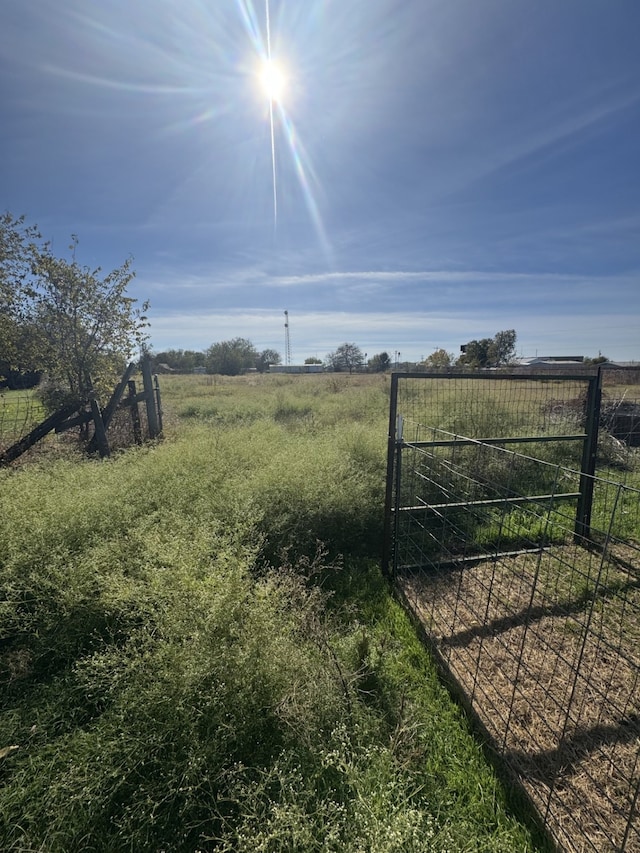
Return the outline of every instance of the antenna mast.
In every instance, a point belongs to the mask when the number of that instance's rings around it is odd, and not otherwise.
[[[285,365],[291,365],[291,346],[290,341],[289,322],[288,311],[286,310],[284,311],[285,319]]]

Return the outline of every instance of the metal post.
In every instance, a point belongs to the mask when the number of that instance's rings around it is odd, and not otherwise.
[[[396,440],[397,403],[398,385],[398,375],[392,372],[391,379],[388,438],[385,498],[382,570],[386,577],[390,577],[390,564],[392,548],[392,515],[393,495],[395,478],[394,471]]]
[[[598,433],[600,417],[601,396],[601,369],[598,368],[597,374],[589,379],[585,416],[585,431],[586,435],[583,446],[579,487],[580,496],[577,504],[574,540],[578,542],[590,539],[591,532],[590,527],[596,466]]]
[[[403,416],[398,414],[396,419],[395,442],[395,472],[392,539],[393,547],[393,576],[395,577],[397,567],[398,557],[397,551],[399,538],[398,534],[400,521],[400,516],[402,465],[402,452],[404,444],[404,423]]]

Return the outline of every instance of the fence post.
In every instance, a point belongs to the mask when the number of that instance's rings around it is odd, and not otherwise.
[[[591,519],[597,452],[597,443],[600,417],[601,397],[601,368],[598,368],[597,374],[589,378],[585,416],[585,437],[583,448],[579,486],[580,496],[577,503],[574,539],[577,543],[591,538]]]
[[[135,380],[128,380],[128,391],[129,403],[134,439],[137,444],[141,445],[143,441],[140,417],[136,397],[137,392]]]
[[[155,401],[158,419],[159,431],[161,433],[163,429],[162,414],[161,398],[160,391],[159,380],[157,375],[154,376],[154,381]]]
[[[149,433],[149,438],[156,438],[160,433],[160,429],[157,410],[155,402],[155,396],[151,366],[151,362],[149,356],[144,356],[141,363],[146,408]]]
[[[99,405],[93,393],[90,400],[91,411],[94,422],[94,436],[101,458],[110,457],[110,450],[107,438],[106,431]]]
[[[102,415],[105,427],[108,428],[118,405],[130,378],[135,368],[135,363],[131,362],[126,369],[122,376],[107,405],[104,409]]]
[[[393,552],[393,566],[392,566],[394,578],[396,573],[398,558],[397,550],[399,537],[398,534],[400,522],[400,512],[402,481],[402,454],[404,446],[404,417],[399,413],[396,418],[395,439],[395,466],[393,530],[392,534]]]
[[[384,521],[382,570],[385,576],[390,577],[390,563],[391,559],[393,530],[392,525],[392,510],[394,483],[394,465],[396,458],[396,433],[397,411],[398,377],[397,373],[391,373],[391,380],[388,437]]]
[[[114,391],[108,403],[102,411],[101,414],[104,430],[108,430],[109,426],[114,415],[130,376],[135,368],[135,363],[131,362],[126,369]],[[90,452],[96,449],[98,442],[98,435],[97,430],[89,444],[88,448]]]

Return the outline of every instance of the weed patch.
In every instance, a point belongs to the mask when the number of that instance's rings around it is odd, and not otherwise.
[[[163,393],[170,426],[165,442],[102,462],[53,460],[0,472],[0,843],[4,851],[145,850],[178,853],[257,850],[326,851],[535,850],[535,840],[507,811],[503,792],[466,727],[464,717],[439,685],[429,659],[377,569],[384,480],[386,399],[378,376],[363,384],[348,377],[339,392],[313,383],[203,382],[196,376],[188,390]]]

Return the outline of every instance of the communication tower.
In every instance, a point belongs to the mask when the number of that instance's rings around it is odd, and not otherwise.
[[[289,320],[288,311],[286,310],[284,311],[285,319],[285,365],[287,366],[291,365],[291,346],[290,341]]]

